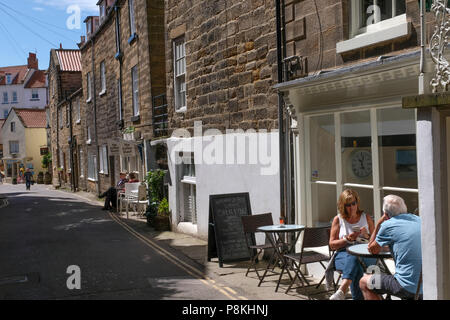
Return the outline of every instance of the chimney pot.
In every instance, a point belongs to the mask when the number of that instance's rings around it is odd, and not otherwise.
[[[38,70],[38,60],[35,53],[29,53],[28,61],[28,69],[33,69]]]

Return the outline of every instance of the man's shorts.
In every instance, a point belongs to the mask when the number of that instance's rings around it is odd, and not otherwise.
[[[375,274],[370,277],[368,284],[368,288],[374,292],[378,294],[387,294],[395,296],[404,299],[410,300],[414,299],[415,295],[409,292],[402,287],[398,282],[393,275],[389,275],[381,273]]]

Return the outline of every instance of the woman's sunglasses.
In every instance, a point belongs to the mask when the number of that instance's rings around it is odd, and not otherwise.
[[[358,203],[355,201],[352,202],[344,205],[346,206],[344,207],[350,207],[355,205]]]

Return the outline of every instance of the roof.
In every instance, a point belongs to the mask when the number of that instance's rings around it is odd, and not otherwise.
[[[41,70],[36,70],[28,81],[25,86],[25,88],[42,88],[46,87],[46,76],[45,71]]]
[[[0,85],[6,85],[6,74],[11,74],[12,76],[12,80],[11,84],[19,84],[23,83],[28,70],[28,66],[26,65],[21,65],[23,66],[18,66],[0,67]]]
[[[26,128],[46,128],[47,124],[46,116],[46,112],[45,109],[25,109],[13,108],[13,109]]]
[[[58,49],[57,48],[56,53],[60,66],[60,70],[63,71],[70,71],[81,72],[81,54],[79,50],[62,49]]]

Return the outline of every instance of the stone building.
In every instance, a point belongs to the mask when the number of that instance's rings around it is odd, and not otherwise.
[[[135,172],[139,174],[140,181],[144,178],[149,167],[151,150],[149,141],[153,136],[153,98],[165,93],[165,64],[164,55],[163,0],[104,0],[99,2],[100,17],[87,17],[85,21],[86,25],[86,35],[79,44],[82,58],[82,81],[86,110],[86,137],[87,151],[85,155],[87,160],[87,189],[98,193],[106,190],[118,180],[120,171]]]
[[[84,142],[82,138],[75,139],[76,136],[80,136],[82,111],[74,117],[74,112],[70,113],[70,103],[77,103],[76,111],[84,109],[84,102],[78,97],[82,95],[81,86],[81,55],[79,50],[65,49],[51,49],[49,67],[47,73],[48,81],[49,85],[48,89],[49,103],[48,105],[50,133],[51,140],[50,149],[52,153],[52,182],[54,186],[78,187],[78,183],[74,184],[72,178],[72,160],[80,159],[78,152],[74,145],[81,146]],[[74,96],[78,98],[74,102],[73,98]]]
[[[273,1],[256,0],[250,1],[165,1],[167,94],[170,138],[163,141],[167,147],[170,178],[169,201],[172,212],[172,225],[175,230],[192,234],[207,239],[208,229],[209,195],[249,191],[252,213],[272,212],[274,220],[278,220],[280,210],[278,134],[276,130],[278,126],[278,98],[274,86],[277,81],[277,56],[275,6]]]
[[[328,224],[336,214],[336,201],[343,189],[352,188],[359,193],[364,211],[378,220],[382,214],[382,204],[384,196],[395,193],[405,199],[409,212],[420,214],[422,221],[423,290],[425,299],[449,298],[449,283],[450,253],[448,249],[449,230],[447,190],[440,187],[448,184],[448,159],[442,151],[449,147],[448,133],[450,129],[447,113],[440,113],[432,108],[402,108],[402,98],[430,92],[431,73],[434,68],[428,50],[421,50],[422,38],[426,47],[434,30],[434,14],[420,9],[421,1],[342,1],[286,0],[278,18],[284,28],[280,30],[284,77],[275,87],[285,101],[285,112],[291,119],[289,155],[293,158],[291,169],[295,178],[292,195],[295,205],[292,213],[300,223],[308,226]],[[421,104],[405,103],[409,107]]]

